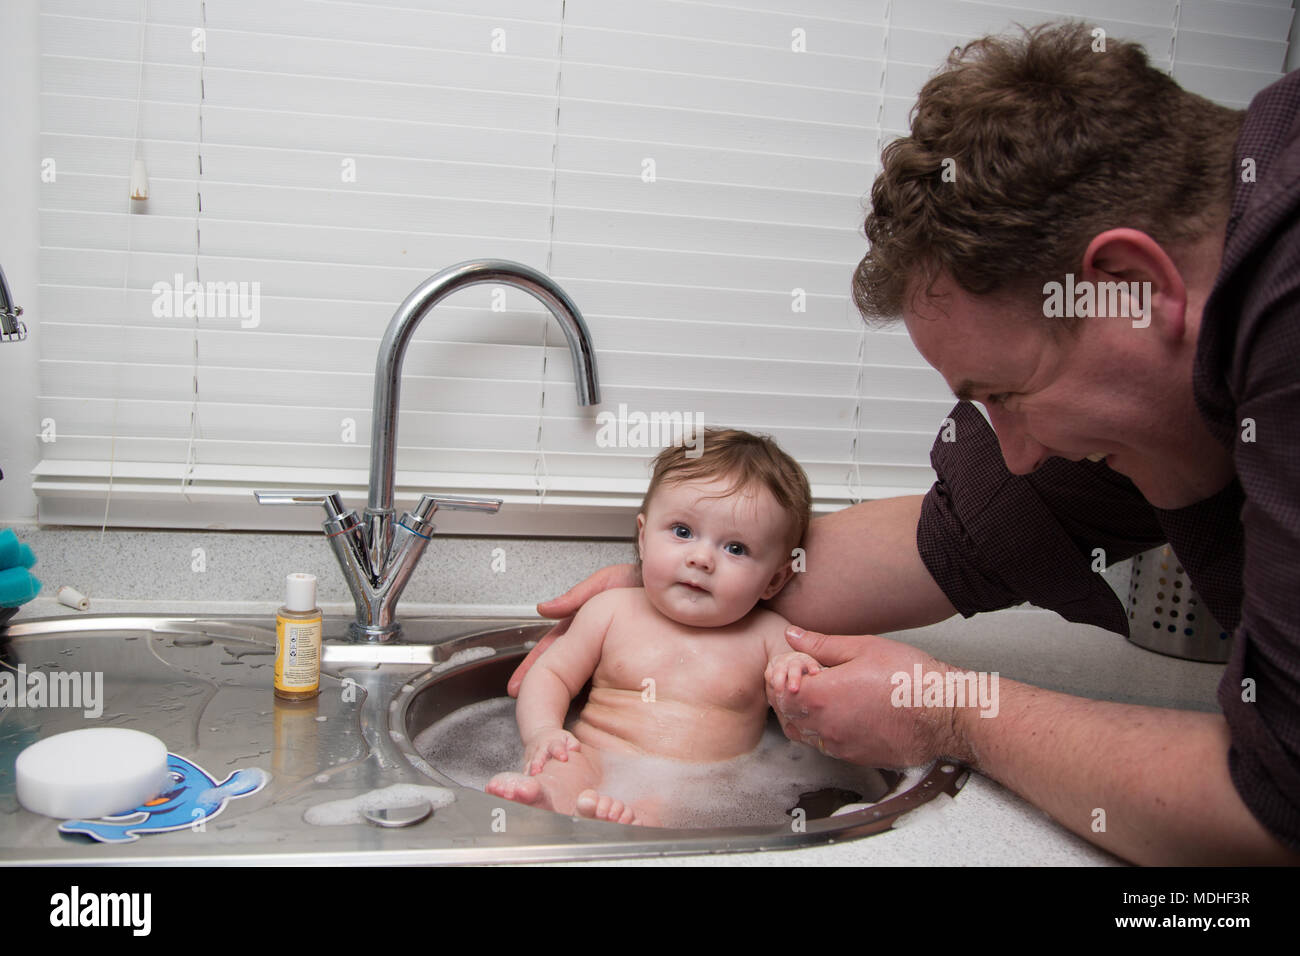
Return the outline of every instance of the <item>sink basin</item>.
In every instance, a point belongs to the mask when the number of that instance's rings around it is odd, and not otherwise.
[[[495,735],[482,732],[489,721],[514,727],[512,702],[503,695],[508,678],[531,646],[550,628],[546,624],[483,631],[447,641],[437,648],[438,663],[427,673],[400,687],[389,703],[389,722],[395,744],[412,765],[442,785],[471,786],[478,792],[488,777],[503,769],[517,769],[523,747],[516,745],[508,749],[463,746],[465,735],[481,740]],[[811,761],[836,766],[838,772],[824,779],[825,768],[809,769],[808,789],[823,791],[830,786],[855,792],[868,807],[831,817],[835,802],[818,809],[814,800],[796,824],[792,817],[762,825],[726,825],[695,829],[626,827],[568,817],[488,797],[510,814],[541,818],[538,822],[564,820],[569,825],[619,835],[635,853],[691,853],[784,848],[865,836],[887,829],[902,814],[944,792],[954,796],[966,780],[968,770],[946,761],[907,773],[866,768],[824,758],[809,749],[790,746],[807,754]],[[781,735],[774,715],[770,714],[769,734]],[[582,706],[581,696],[569,711],[572,717]],[[446,733],[437,733],[442,721],[451,725]]]
[[[12,622],[0,631],[0,660],[16,669],[102,673],[101,714],[66,708],[0,708],[0,863],[474,863],[782,849],[857,838],[886,830],[903,814],[942,793],[957,794],[969,772],[961,766],[942,762],[906,775],[850,767],[854,790],[876,804],[820,820],[810,810],[806,823],[678,829],[632,827],[573,818],[500,800],[462,782],[438,747],[421,754],[414,739],[464,706],[502,697],[508,673],[548,626],[530,620],[410,619],[403,621],[409,644],[380,647],[345,643],[346,619],[327,618],[321,696],[291,704],[272,697],[273,621],[261,616],[204,617],[101,615]],[[26,745],[54,733],[93,726],[123,726],[152,733],[219,779],[238,769],[260,767],[273,777],[266,789],[233,802],[204,828],[144,837],[132,844],[108,845],[57,832],[57,821],[24,811],[14,797],[13,760]],[[367,795],[397,784],[445,788],[455,800],[430,815],[411,814],[412,824],[315,826],[305,821],[306,811],[324,803]],[[505,769],[488,757],[482,772]]]

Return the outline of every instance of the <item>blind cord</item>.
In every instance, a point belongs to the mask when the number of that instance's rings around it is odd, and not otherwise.
[[[202,152],[204,139],[203,120],[203,109],[206,95],[205,84],[206,50],[206,2],[199,2],[202,36],[200,51],[199,88],[197,142],[197,164],[194,273],[196,283],[201,291],[202,285],[200,270],[202,197],[201,187],[203,171],[203,161]],[[187,490],[191,483],[195,462],[195,443],[198,419],[199,389],[199,309],[195,309],[192,344],[192,397],[190,413],[190,425],[185,464],[181,479],[181,492],[187,501],[192,503]]]
[[[549,483],[549,471],[546,460],[543,436],[546,388],[548,373],[549,330],[551,319],[549,312],[544,312],[542,322],[542,368],[534,469],[537,497],[536,505],[539,510],[544,502]],[[555,216],[558,174],[558,144],[560,121],[565,12],[565,3],[562,1],[560,26],[557,50],[555,126],[552,148],[551,204],[548,231],[548,243],[545,272],[549,275],[553,275],[553,254],[555,227]]]

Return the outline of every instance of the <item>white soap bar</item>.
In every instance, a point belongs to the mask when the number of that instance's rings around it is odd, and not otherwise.
[[[90,819],[127,812],[162,793],[169,783],[166,745],[155,736],[138,731],[119,728],[94,728],[61,733],[35,743],[20,753],[15,763],[16,795],[22,806],[31,811],[53,817]]]

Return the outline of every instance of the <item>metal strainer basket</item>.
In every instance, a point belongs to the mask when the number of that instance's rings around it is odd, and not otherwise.
[[[1229,656],[1232,637],[1217,622],[1191,587],[1190,580],[1169,545],[1133,556],[1129,590],[1128,613],[1130,620],[1130,640],[1141,647],[1174,657],[1207,662],[1226,662]]]

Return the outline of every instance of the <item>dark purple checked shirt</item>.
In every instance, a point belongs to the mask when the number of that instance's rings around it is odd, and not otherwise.
[[[1295,71],[1255,96],[1237,142],[1237,176],[1219,274],[1203,314],[1193,378],[1194,399],[1211,432],[1234,456],[1237,477],[1217,495],[1187,508],[1170,511],[1152,508],[1128,479],[1102,464],[1052,458],[1030,475],[1016,476],[1007,471],[995,434],[972,404],[961,402],[952,413],[959,441],[934,443],[930,458],[939,478],[925,498],[916,536],[920,555],[937,583],[964,617],[1025,602],[1055,610],[1067,619],[1129,634],[1124,607],[1104,580],[1090,569],[1093,548],[1101,547],[1111,562],[1168,542],[1216,620],[1234,634],[1233,650],[1217,695],[1230,731],[1229,769],[1234,785],[1253,815],[1285,845],[1300,850],[1300,71]],[[1254,702],[1243,702],[1242,680],[1254,679]],[[1255,182],[1241,182],[1246,159],[1253,160]],[[1254,420],[1254,442],[1243,441],[1245,418]]]

